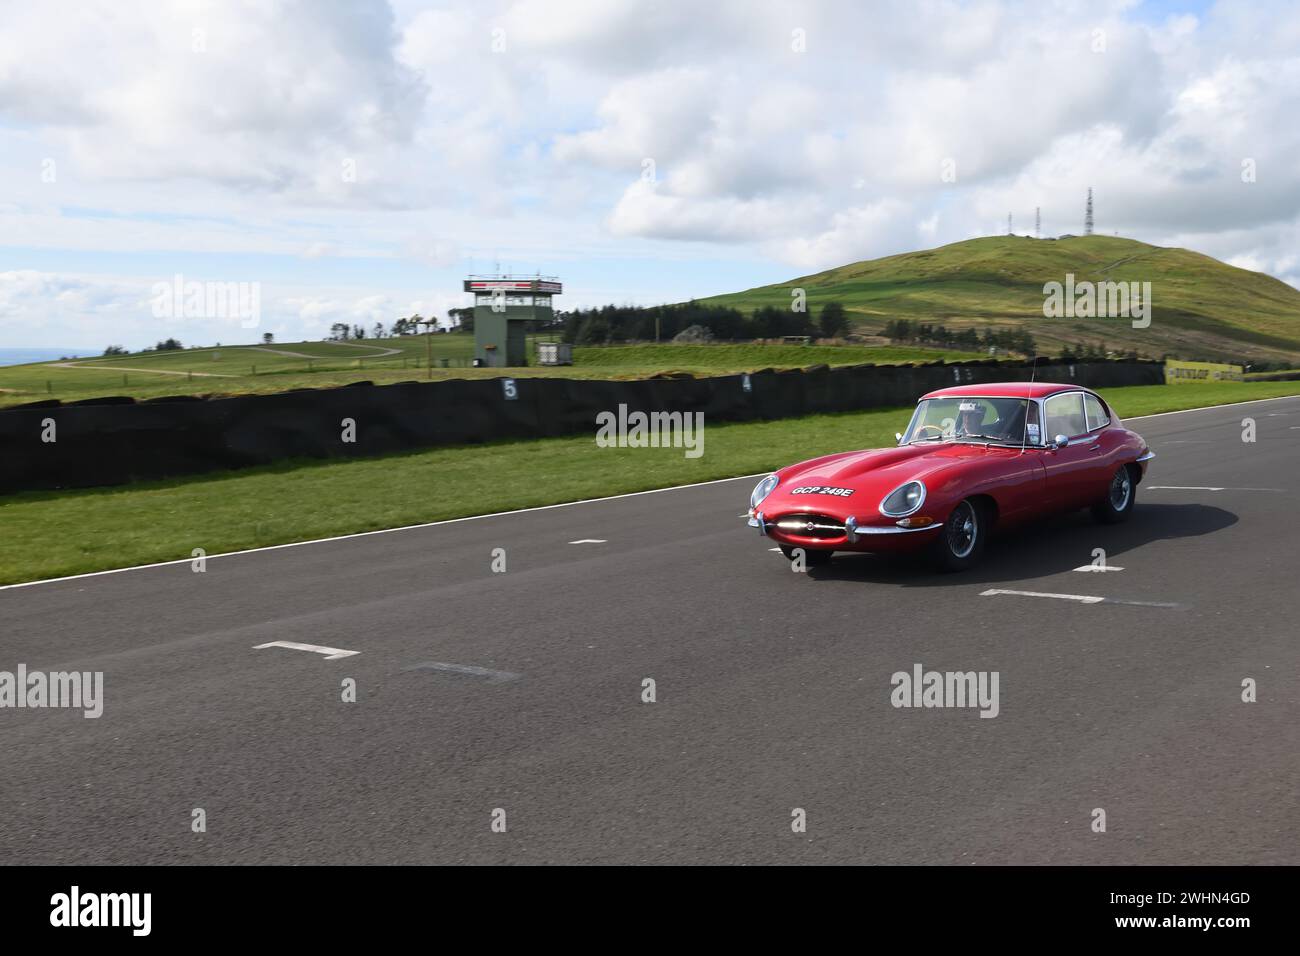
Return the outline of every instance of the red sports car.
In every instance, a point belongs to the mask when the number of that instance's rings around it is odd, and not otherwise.
[[[839,453],[788,466],[761,480],[750,497],[749,524],[777,542],[786,557],[812,566],[827,562],[835,551],[890,552],[928,548],[943,569],[961,570],[976,562],[991,530],[1047,513],[1090,507],[1097,520],[1109,524],[1125,520],[1133,509],[1136,489],[1154,455],[1140,435],[1125,427],[1098,394],[1074,385],[1021,382],[949,387],[923,395],[896,448]]]

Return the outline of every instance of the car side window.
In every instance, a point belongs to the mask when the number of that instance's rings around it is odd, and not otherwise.
[[[1042,436],[1039,418],[1039,407],[1037,402],[1030,401],[1028,405],[1024,440],[1030,444],[1038,444],[1042,442]]]
[[[1061,434],[1071,438],[1084,434],[1087,430],[1082,393],[1074,392],[1050,397],[1045,403],[1046,433],[1048,441]]]
[[[1088,431],[1093,431],[1108,424],[1110,420],[1102,403],[1096,396],[1085,393],[1084,398]]]

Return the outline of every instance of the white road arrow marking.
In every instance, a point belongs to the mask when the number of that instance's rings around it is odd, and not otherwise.
[[[325,660],[335,660],[359,654],[360,652],[310,644],[285,641],[274,641],[255,646],[254,649],[262,649],[275,647],[312,652],[327,655]]]
[[[1179,490],[1220,492],[1225,490],[1242,491],[1275,492],[1280,493],[1285,491],[1285,489],[1254,487],[1227,487],[1205,486],[1150,486],[1147,490]]]
[[[607,543],[607,539],[579,539],[577,540],[568,542],[569,544],[574,545],[586,544]]]
[[[1106,598],[1099,596],[1079,595],[1004,589],[988,589],[981,593],[981,596],[1007,595],[1049,598],[1073,601],[1086,604],[1102,603]]]
[[[1166,608],[1180,608],[1180,604],[1169,602],[1156,602],[1110,598],[1099,596],[1067,594],[1006,589],[991,589],[981,592],[981,596],[1006,595],[1058,599],[1091,605],[1100,604]]]

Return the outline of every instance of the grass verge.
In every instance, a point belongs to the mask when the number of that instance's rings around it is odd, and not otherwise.
[[[681,449],[601,449],[588,436],[443,448],[381,458],[345,461],[295,461],[258,469],[105,489],[26,493],[0,498],[0,585],[188,557],[199,547],[209,554],[657,488],[760,472],[833,451],[892,444],[894,433],[905,426],[911,409],[880,409],[766,422],[717,424],[706,427],[703,457],[686,460]],[[1121,418],[1300,393],[1300,381],[1133,387],[1102,391]],[[737,515],[744,506],[744,493],[737,491]]]

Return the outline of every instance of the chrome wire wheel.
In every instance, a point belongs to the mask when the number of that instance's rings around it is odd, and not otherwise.
[[[1109,490],[1109,503],[1115,512],[1122,512],[1127,508],[1132,492],[1132,479],[1128,467],[1121,466],[1116,472],[1112,479]]]
[[[1091,507],[1094,519],[1103,524],[1117,524],[1127,520],[1134,509],[1137,489],[1137,483],[1140,475],[1135,465],[1121,465],[1113,474],[1105,492]]]
[[[945,530],[950,551],[955,558],[962,559],[968,557],[974,549],[979,533],[977,512],[969,501],[961,501],[949,517]]]

